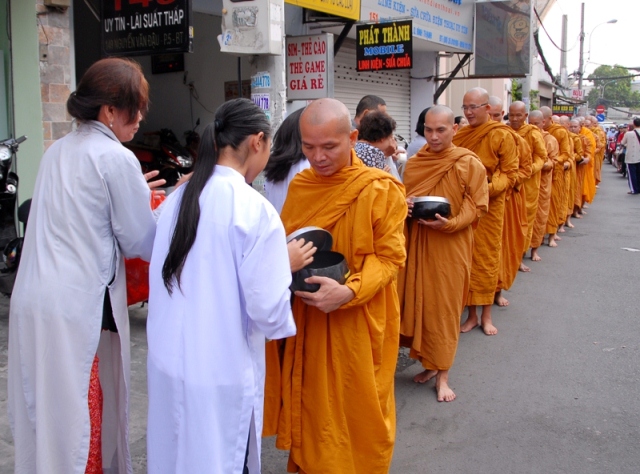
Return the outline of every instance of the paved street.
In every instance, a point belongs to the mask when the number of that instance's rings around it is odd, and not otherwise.
[[[605,163],[600,191],[584,220],[575,220],[576,228],[565,234],[557,249],[543,248],[541,263],[528,263],[534,270],[529,274],[520,274],[512,290],[505,295],[512,303],[507,309],[494,308],[499,335],[487,338],[479,329],[462,336],[451,380],[459,399],[450,404],[437,403],[432,383],[418,386],[410,380],[421,368],[417,365],[401,365],[396,377],[397,413],[397,440],[391,473],[427,473],[434,472],[471,473],[637,473],[640,469],[640,313],[637,298],[640,275],[640,254],[622,248],[640,249],[640,196],[628,196],[626,182]],[[132,313],[132,411],[131,442],[135,471],[145,473],[146,375],[145,309],[134,309]],[[13,455],[6,411],[6,387],[8,300],[2,298],[0,310],[0,473],[12,473]],[[275,451],[272,438],[263,442],[264,473],[285,473],[286,453]]]

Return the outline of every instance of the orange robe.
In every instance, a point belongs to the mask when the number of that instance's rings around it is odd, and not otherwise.
[[[565,200],[566,191],[564,168],[564,163],[570,161],[571,151],[571,142],[567,130],[558,124],[550,124],[547,130],[558,141],[559,150],[557,158],[554,165],[554,171],[552,175],[552,191],[547,228],[547,233],[552,234],[556,233],[559,225],[564,221],[564,210],[566,209]]]
[[[571,152],[569,161],[570,163],[570,168],[565,171],[565,185],[566,193],[563,200],[564,206],[564,210],[561,221],[561,224],[565,223],[567,217],[573,213],[573,205],[576,182],[576,167],[575,144],[575,135],[571,131],[567,130],[570,140],[570,148]]]
[[[533,232],[533,228],[539,206],[539,194],[542,168],[547,160],[547,153],[545,143],[541,132],[539,128],[535,126],[527,124],[523,124],[516,132],[525,139],[531,150],[532,156],[532,164],[531,177],[524,181],[524,187],[526,200],[527,216],[527,234],[525,242],[525,252],[531,245],[531,241]]]
[[[552,177],[554,170],[554,166],[559,150],[558,142],[552,135],[545,131],[542,132],[547,154],[547,160],[545,164],[546,169],[542,168],[538,203],[538,207],[532,233],[531,243],[531,247],[536,249],[541,246],[546,233],[550,207],[552,190]]]
[[[406,163],[404,181],[409,196],[438,196],[447,198],[451,204],[451,216],[443,230],[431,229],[412,219],[407,219],[405,230],[407,237],[407,265],[399,272],[398,289],[401,306],[401,344],[412,348],[409,356],[419,360],[426,370],[449,370],[454,362],[460,331],[460,316],[465,306],[469,288],[473,246],[473,234],[472,225],[487,212],[489,200],[485,168],[479,158],[468,150],[454,146],[440,153],[432,153],[427,146]]]
[[[485,124],[475,127],[467,126],[458,131],[452,140],[455,145],[469,149],[478,155],[486,169],[489,186],[489,211],[479,222],[474,232],[474,245],[469,294],[466,305],[489,305],[493,304],[500,266],[506,190],[512,187],[516,179],[518,168],[517,147],[510,128],[504,124],[489,120]]]
[[[511,287],[516,278],[525,248],[528,230],[526,200],[524,182],[531,177],[532,163],[532,154],[528,144],[518,133],[512,133],[518,145],[518,169],[516,181],[513,187],[507,190],[505,200],[504,224],[503,229],[501,258],[499,276],[496,291],[507,290]]]
[[[282,403],[276,445],[279,449],[290,450],[288,472],[325,473],[387,473],[391,462],[395,438],[394,376],[398,350],[400,316],[396,274],[406,261],[405,242],[403,231],[407,210],[403,185],[388,173],[365,166],[352,151],[352,164],[327,177],[318,176],[312,168],[303,171],[291,182],[281,216],[287,234],[309,225],[327,229],[333,236],[333,250],[343,254],[351,272],[346,284],[355,294],[355,298],[335,311],[327,314],[295,297],[292,305],[298,334],[285,340],[282,364]]]
[[[584,183],[583,188],[583,202],[592,203],[596,193],[595,168],[595,157],[597,142],[594,134],[586,127],[582,127],[580,133],[583,136],[588,140],[589,144],[586,148],[590,161],[586,166]]]
[[[583,163],[585,155],[583,145],[584,137],[579,134],[573,134],[574,146],[574,152],[576,164],[576,182],[574,187],[573,200],[572,204],[574,208],[582,208],[582,192],[586,167]]]
[[[596,141],[595,160],[594,167],[594,174],[596,185],[598,185],[601,181],[601,172],[607,140],[606,139],[606,135],[600,126],[597,125],[589,129],[594,134]]]

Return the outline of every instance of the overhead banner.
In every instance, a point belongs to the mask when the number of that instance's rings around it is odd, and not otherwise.
[[[412,20],[363,25],[358,25],[356,29],[356,48],[357,72],[386,70],[407,69],[413,67],[413,47]]]
[[[333,63],[334,55],[333,42],[333,34],[326,34],[309,36],[287,37],[286,46],[287,92],[287,100],[311,100],[321,98],[333,97],[333,84],[334,70]]]
[[[531,52],[531,0],[508,0],[498,2],[476,3],[475,54],[475,75],[480,76],[511,77],[522,77],[530,73]]]
[[[361,20],[381,23],[400,18],[411,18],[413,22],[413,36],[418,39],[438,44],[437,50],[451,52],[472,52],[473,44],[473,30],[474,0],[362,0],[361,15]]]
[[[554,115],[565,116],[573,116],[575,111],[575,107],[572,105],[567,105],[561,104],[563,105],[553,105],[552,108],[552,112]]]
[[[294,5],[312,10],[321,12],[340,17],[355,20],[360,20],[360,0],[285,0],[285,2]]]
[[[101,0],[101,30],[102,52],[104,56],[129,56],[177,52],[192,52],[193,33],[191,0]]]

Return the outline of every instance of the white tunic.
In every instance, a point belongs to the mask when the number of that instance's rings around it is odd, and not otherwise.
[[[91,368],[97,350],[100,358],[100,376],[104,397],[103,428],[103,464],[105,472],[125,474],[132,472],[128,444],[128,394],[130,363],[129,329],[123,256],[149,258],[155,233],[155,221],[150,206],[150,192],[134,154],[122,146],[110,129],[98,122],[88,122],[53,144],[43,156],[36,183],[21,261],[11,301],[10,313],[8,390],[10,419],[14,435],[16,474],[68,474],[85,472],[89,449],[90,425],[87,399]],[[101,332],[104,295],[108,287],[118,333]]]
[[[173,194],[165,201],[159,221],[150,268],[150,295],[147,327],[149,412],[147,436],[148,472],[152,474],[242,474],[248,438],[251,432],[249,467],[252,474],[260,473],[260,437],[262,426],[265,371],[265,338],[278,339],[295,335],[295,324],[291,313],[289,288],[291,276],[283,226],[274,208],[257,192],[245,183],[243,176],[231,168],[218,165],[199,198],[201,213],[196,239],[185,263],[181,277],[181,290],[175,286],[171,297],[164,286],[161,273],[173,232],[179,204],[187,184]]]
[[[264,186],[265,196],[274,207],[279,214],[281,211],[287,195],[289,184],[298,173],[310,167],[309,161],[304,157],[302,160],[292,165],[287,176],[284,180],[277,182],[265,181]]]

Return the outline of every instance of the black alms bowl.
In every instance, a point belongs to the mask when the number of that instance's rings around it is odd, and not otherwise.
[[[297,291],[316,292],[320,289],[320,284],[309,284],[304,281],[307,278],[313,276],[319,276],[331,278],[341,284],[344,284],[350,273],[347,263],[343,255],[337,252],[329,251],[318,251],[314,256],[313,262],[292,275],[292,280],[291,291]]]
[[[451,212],[451,207],[449,202],[445,197],[429,196],[425,196],[421,197],[415,197],[413,200],[412,218],[419,219],[432,220],[436,219],[435,214],[439,214],[441,217],[448,218]]]

